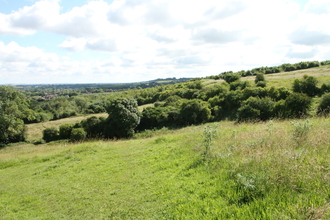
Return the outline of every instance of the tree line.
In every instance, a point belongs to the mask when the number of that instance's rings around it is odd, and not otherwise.
[[[10,86],[0,86],[0,143],[4,145],[13,142],[24,141],[24,124],[73,116],[79,114],[106,112],[110,115],[106,118],[92,117],[73,125],[64,125],[57,129],[49,129],[44,132],[44,139],[48,141],[58,139],[64,139],[81,140],[87,138],[128,138],[133,136],[134,132],[140,132],[145,130],[165,127],[174,128],[208,122],[226,120],[235,120],[239,122],[268,120],[272,118],[296,118],[307,117],[312,109],[313,97],[320,96],[320,101],[315,112],[320,115],[329,113],[330,99],[330,84],[324,84],[319,87],[317,78],[308,75],[294,81],[291,88],[283,88],[267,87],[264,73],[260,72],[256,73],[254,83],[241,80],[242,74],[227,72],[220,75],[224,82],[210,85],[204,84],[202,79],[195,79],[182,83],[152,87],[144,89],[140,88],[117,92],[76,96],[72,97],[58,97],[48,100],[32,97],[28,98],[21,92]],[[152,103],[154,105],[146,108],[141,112],[137,111],[137,106]]]
[[[296,79],[292,85],[292,89],[284,88],[266,87],[266,82],[263,74],[257,74],[253,85],[247,82],[242,82],[239,78],[233,81],[229,80],[220,84],[209,86],[203,85],[201,80],[195,80],[160,91],[156,94],[157,100],[153,106],[147,107],[141,112],[137,111],[138,103],[137,99],[131,98],[124,98],[112,100],[107,106],[108,118],[103,118],[91,117],[73,125],[62,125],[58,130],[54,128],[50,128],[44,131],[47,137],[47,132],[54,134],[51,138],[44,139],[48,141],[60,138],[69,138],[73,141],[88,138],[129,138],[133,136],[134,132],[139,132],[152,129],[158,129],[163,127],[176,128],[192,125],[196,125],[208,122],[230,119],[239,122],[253,122],[264,121],[275,118],[283,119],[290,118],[301,118],[309,116],[312,106],[312,98],[319,95],[321,99],[316,111],[318,115],[325,115],[330,113],[330,85],[324,84],[320,87],[317,86],[317,78],[305,75],[302,79]],[[61,135],[72,132],[73,136],[67,135]],[[68,130],[69,126],[70,132],[62,132]]]

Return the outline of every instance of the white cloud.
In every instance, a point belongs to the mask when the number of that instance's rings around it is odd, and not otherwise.
[[[22,8],[9,14],[0,14],[0,66],[2,73],[28,74],[39,74],[45,81],[48,74],[53,81],[57,75],[62,77],[56,80],[87,81],[99,80],[103,82],[144,80],[162,77],[171,77],[212,75],[224,71],[261,66],[268,66],[308,59],[313,60],[328,58],[330,47],[330,29],[324,22],[330,20],[329,4],[328,0],[310,0],[302,11],[299,4],[292,0],[252,0],[248,1],[238,0],[205,0],[201,1],[179,0],[162,0],[156,1],[134,0],[115,0],[111,4],[101,0],[91,1],[80,7],[76,7],[65,13],[61,13],[61,0],[41,0],[30,6]],[[39,31],[44,31],[65,36],[65,40],[57,46],[71,51],[66,55],[71,59],[63,59],[38,47],[20,47],[17,43],[1,44],[1,35],[32,35]],[[75,54],[79,54],[81,61],[75,61]]]
[[[84,49],[87,41],[87,39],[83,38],[75,38],[69,37],[69,38],[60,44],[59,47],[61,47],[69,50],[75,52],[80,51]]]
[[[50,1],[45,0],[37,2],[32,6],[26,6],[23,8],[11,14],[9,18],[10,22],[13,27],[23,28],[35,30],[41,29],[54,24],[58,18],[58,15],[60,8],[58,1]]]

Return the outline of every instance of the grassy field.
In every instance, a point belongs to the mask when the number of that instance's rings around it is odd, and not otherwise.
[[[329,84],[330,82],[330,67],[328,64],[327,66],[323,66],[314,68],[307,69],[288,72],[283,72],[272,74],[265,74],[265,78],[267,82],[267,87],[271,87],[272,86],[277,87],[281,87],[292,88],[293,83],[295,79],[302,79],[304,75],[313,76],[317,78],[319,82],[319,87],[324,83]],[[219,80],[213,80],[207,79],[209,80],[204,80],[204,85],[212,86],[212,84],[217,83],[221,83],[225,81],[221,79]],[[252,85],[253,83],[254,85],[255,76],[249,76],[245,77],[242,77],[241,80],[244,81],[250,81]]]
[[[304,75],[312,76],[316,77],[319,81],[319,86],[320,86],[324,83],[329,84],[330,80],[330,67],[328,64],[327,66],[323,66],[314,68],[307,69],[294,71],[290,72],[284,72],[273,74],[266,74],[265,77],[267,84],[268,87],[274,86],[275,87],[283,87],[292,88],[293,81],[296,79],[302,79]],[[240,79],[246,81],[244,80],[251,81],[252,84],[255,80],[255,76],[249,76],[247,77],[243,77]]]
[[[238,124],[227,121],[199,126],[188,127],[178,130],[169,130],[165,129],[155,132],[139,133],[135,139],[119,141],[99,141],[73,144],[67,143],[52,143],[35,146],[31,144],[7,147],[0,150],[0,219],[330,219],[330,118],[312,118],[308,120],[286,121],[274,121],[252,124],[248,123]],[[216,136],[210,139],[210,154],[203,154],[207,145],[204,137],[216,131]]]

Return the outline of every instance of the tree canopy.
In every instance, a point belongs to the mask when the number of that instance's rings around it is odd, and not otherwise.
[[[132,137],[134,133],[134,129],[137,127],[140,122],[141,114],[138,109],[138,105],[136,100],[129,98],[125,99],[118,99],[111,101],[107,107],[107,111],[109,115],[107,119],[106,124],[104,135],[108,138],[125,138]]]
[[[20,92],[16,90],[11,86],[0,86],[0,145],[4,145],[9,143],[23,141],[24,139],[24,132],[25,128],[23,118],[30,117],[31,113],[28,107],[28,103],[25,96]]]

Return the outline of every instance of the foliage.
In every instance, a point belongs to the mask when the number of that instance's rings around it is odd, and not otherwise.
[[[223,73],[222,76],[222,77],[227,83],[231,83],[236,81],[240,79],[241,77],[238,73],[228,72],[227,73]]]
[[[250,87],[250,83],[247,81],[243,81],[237,80],[235,81],[230,83],[230,90],[243,90],[248,87]]]
[[[275,104],[269,97],[262,98],[256,97],[250,97],[249,99],[243,102],[242,107],[238,109],[238,122],[243,121],[264,120],[262,121],[267,120],[273,117],[273,112]]]
[[[267,84],[266,81],[258,81],[256,84],[257,87],[262,87],[262,88],[266,87]]]
[[[59,139],[59,133],[58,129],[54,127],[49,127],[51,128],[47,128],[43,130],[43,139],[47,142],[54,141]]]
[[[87,133],[85,132],[83,128],[74,128],[71,133],[70,138],[70,140],[74,142],[79,141],[83,141],[86,137]]]
[[[93,116],[81,121],[81,124],[85,131],[87,135],[87,137],[92,138],[102,137],[103,136],[104,128],[106,124],[106,118],[104,117],[99,117]]]
[[[312,99],[308,96],[306,94],[300,93],[292,93],[292,94],[288,96],[285,100],[285,102],[286,116],[290,118],[298,118],[305,117],[307,116],[312,104]]]
[[[106,138],[127,138],[132,137],[134,133],[134,129],[137,127],[140,122],[141,114],[138,109],[137,101],[128,97],[127,99],[118,99],[111,101],[107,107],[107,112],[109,115],[106,121],[105,131],[104,134]]]
[[[258,82],[265,82],[265,78],[263,73],[257,73],[254,81],[256,85]]]
[[[209,103],[201,100],[195,99],[191,100],[189,100],[182,103],[180,111],[180,118],[182,118],[184,125],[190,125],[203,123],[209,121],[211,118],[211,111],[209,105]]]
[[[160,107],[148,107],[143,110],[141,119],[140,123],[137,128],[139,130],[151,129],[156,128],[161,128],[165,126],[170,126],[175,124],[175,119],[171,120],[169,116],[171,111],[175,111],[176,108],[168,106],[169,107],[164,107],[158,106]]]
[[[227,83],[223,83],[219,84],[216,84],[205,88],[201,91],[198,93],[197,97],[198,99],[202,99],[203,101],[207,101],[211,98],[218,96],[225,93],[229,91],[229,84]]]
[[[5,145],[9,143],[23,141],[25,140],[24,134],[25,128],[23,119],[25,118],[32,119],[33,116],[31,111],[28,108],[28,103],[24,95],[20,92],[16,90],[11,86],[0,86],[0,145]]]
[[[59,137],[62,139],[68,139],[70,138],[73,127],[73,125],[68,123],[67,123],[60,125],[59,130]]]
[[[321,98],[320,104],[318,105],[317,110],[317,114],[324,114],[322,115],[329,114],[330,112],[330,93],[325,93],[327,94],[324,94]]]
[[[326,83],[322,84],[321,88],[321,92],[322,94],[326,93],[330,93],[330,84],[324,84]]]
[[[300,93],[304,93],[311,97],[312,97],[319,94],[320,93],[320,89],[317,86],[318,81],[315,77],[311,76],[304,75],[303,79],[296,79],[293,84],[293,92]]]

